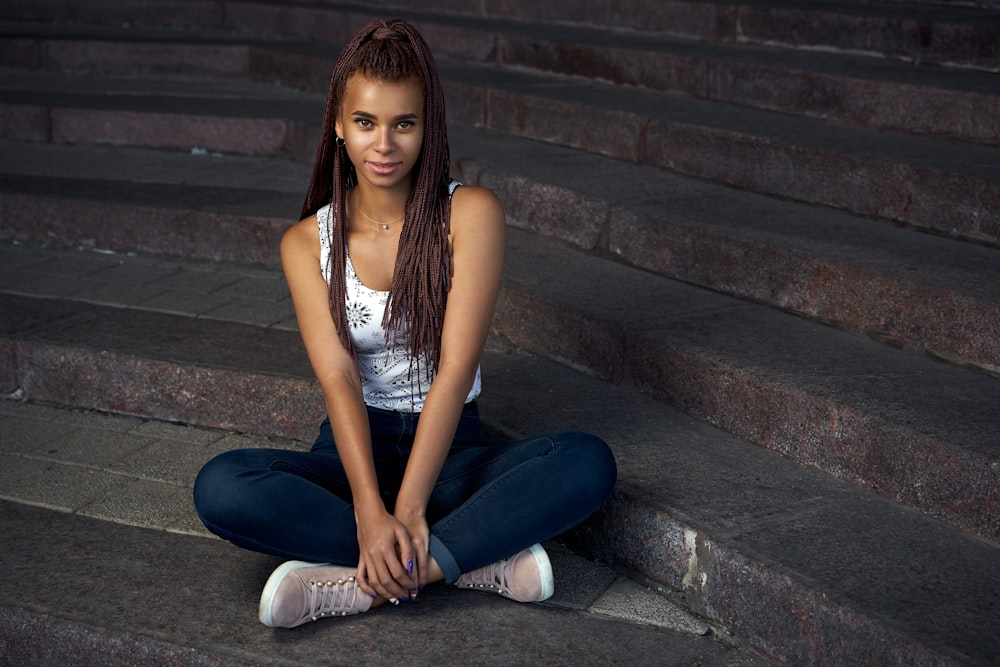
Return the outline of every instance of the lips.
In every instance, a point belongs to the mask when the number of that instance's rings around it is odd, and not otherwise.
[[[388,175],[394,172],[402,163],[398,162],[387,162],[383,163],[370,161],[366,163],[372,171],[379,175]]]

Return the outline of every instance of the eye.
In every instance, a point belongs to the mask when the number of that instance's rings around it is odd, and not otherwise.
[[[414,126],[414,122],[407,120],[398,122],[398,127],[401,129],[410,129]]]
[[[371,120],[364,118],[356,118],[355,123],[359,125],[359,127],[367,128],[372,126]]]

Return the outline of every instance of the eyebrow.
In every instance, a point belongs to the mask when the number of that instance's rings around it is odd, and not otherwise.
[[[375,120],[377,116],[361,110],[356,110],[350,115],[354,116],[358,116],[369,119]],[[417,119],[420,117],[415,113],[409,113],[403,114],[392,119],[396,121],[403,120]]]

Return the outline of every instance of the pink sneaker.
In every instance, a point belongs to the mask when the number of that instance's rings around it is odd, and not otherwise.
[[[370,610],[373,600],[359,589],[355,579],[356,570],[352,568],[290,560],[277,568],[269,578],[262,592],[259,609],[259,620],[267,626],[289,628],[326,617],[353,615]]]
[[[550,561],[543,547],[538,543],[513,556],[460,576],[455,585],[459,587],[494,592],[518,602],[536,602],[545,600],[552,596],[554,591],[554,581]]]

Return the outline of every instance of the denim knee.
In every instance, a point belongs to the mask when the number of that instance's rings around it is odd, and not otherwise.
[[[196,511],[204,524],[214,531],[214,526],[225,525],[229,516],[243,503],[238,499],[242,494],[238,493],[235,487],[238,483],[238,474],[245,467],[237,464],[239,458],[239,451],[229,451],[215,457],[205,464],[197,475],[193,490],[193,498]]]
[[[571,463],[573,475],[579,487],[581,503],[588,500],[593,509],[597,509],[609,499],[614,489],[617,477],[617,465],[613,454],[606,442],[597,436],[584,431],[569,430],[550,435],[558,451],[562,449]]]

